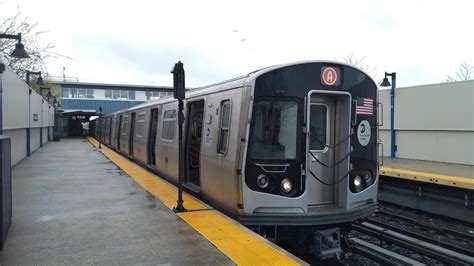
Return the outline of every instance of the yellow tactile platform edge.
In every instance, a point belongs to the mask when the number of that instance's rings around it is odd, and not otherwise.
[[[299,265],[305,263],[249,230],[223,214],[188,194],[183,192],[184,206],[189,211],[176,214],[185,221],[208,240],[233,261],[239,265]],[[138,183],[164,203],[167,207],[171,209],[176,205],[177,195],[177,188],[173,185],[167,182],[102,144],[101,152],[136,181]],[[89,137],[88,139],[91,144],[98,148],[98,142],[94,139]]]
[[[395,168],[385,167],[380,167],[380,174],[388,176],[406,179],[424,182],[462,188],[469,189],[474,189],[474,177],[473,179],[461,177],[444,175],[439,174],[416,171]]]

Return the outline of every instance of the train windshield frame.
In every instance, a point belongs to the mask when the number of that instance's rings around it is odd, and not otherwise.
[[[260,99],[255,101],[253,112],[252,126],[250,142],[250,157],[255,160],[296,160],[298,157],[298,117],[299,101],[292,99]]]

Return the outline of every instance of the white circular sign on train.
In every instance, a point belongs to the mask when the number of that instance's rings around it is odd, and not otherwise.
[[[371,136],[371,128],[369,122],[366,120],[364,120],[359,124],[357,132],[357,136],[359,143],[363,146],[367,146],[370,140]]]

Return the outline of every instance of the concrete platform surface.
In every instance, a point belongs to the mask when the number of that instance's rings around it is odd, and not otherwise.
[[[234,263],[198,233],[116,166],[97,151],[84,139],[63,139],[59,142],[50,142],[13,168],[13,220],[3,251],[0,251],[0,265],[21,265],[110,264],[137,264],[152,265],[161,264],[184,265],[206,264],[221,265]]]
[[[470,178],[474,178],[474,166],[470,165],[455,164],[429,161],[407,159],[395,158],[384,157],[384,167],[396,168],[406,170],[410,170],[444,175],[451,176]]]

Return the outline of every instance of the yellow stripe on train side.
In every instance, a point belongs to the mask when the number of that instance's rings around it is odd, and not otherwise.
[[[443,175],[434,173],[430,173],[418,171],[408,170],[395,168],[385,167],[380,167],[380,174],[388,176],[419,181],[424,182],[444,185],[462,188],[470,189],[474,189],[474,177],[473,179],[462,177]]]
[[[300,265],[305,263],[282,249],[251,231],[249,229],[197,199],[187,193],[183,193],[184,205],[188,212],[176,214],[207,239],[234,262],[240,265]],[[177,195],[177,188],[171,184],[107,147],[103,144],[101,152],[143,187],[164,203],[167,207],[171,209],[176,205]],[[91,144],[98,148],[98,143],[94,138],[88,137]]]

